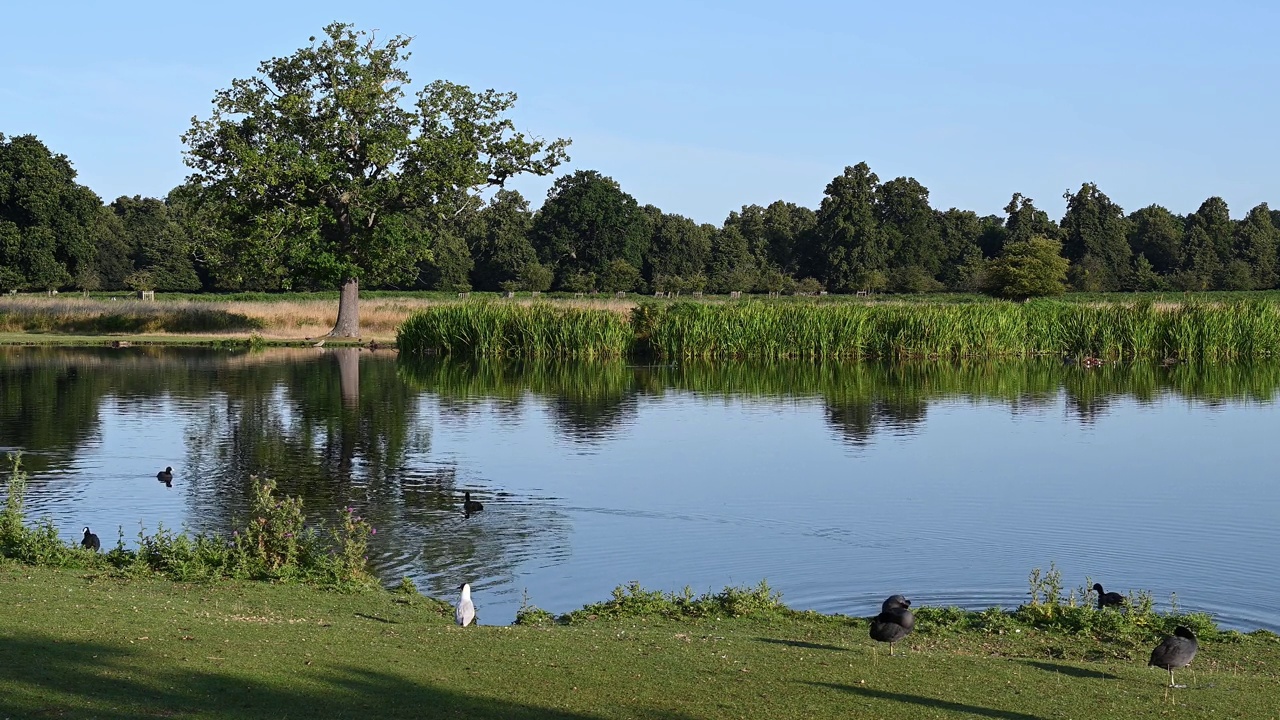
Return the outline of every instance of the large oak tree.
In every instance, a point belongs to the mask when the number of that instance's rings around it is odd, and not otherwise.
[[[519,133],[505,113],[514,105],[516,94],[491,90],[480,92],[441,79],[425,86],[405,103],[410,78],[404,67],[411,38],[397,35],[384,42],[347,24],[335,23],[325,27],[325,37],[287,57],[262,62],[255,77],[237,80],[215,94],[213,114],[206,120],[195,118],[185,136],[187,164],[195,171],[191,179],[243,221],[222,247],[210,249],[210,263],[238,261],[235,255],[250,254],[261,260],[263,273],[285,266],[291,274],[342,288],[339,310],[332,337],[358,336],[358,283],[411,282],[419,262],[430,257],[431,239],[411,230],[423,225],[399,220],[405,213],[432,214],[443,219],[472,206],[475,195],[522,173],[546,175],[566,159],[567,139],[549,141]]]

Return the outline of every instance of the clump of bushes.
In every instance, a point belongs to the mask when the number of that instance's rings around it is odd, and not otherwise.
[[[598,619],[615,619],[637,617],[649,617],[673,619],[730,618],[773,618],[790,617],[805,614],[788,608],[781,600],[781,596],[763,580],[755,587],[725,587],[722,591],[695,596],[688,586],[679,594],[645,589],[636,581],[615,587],[609,600],[591,604],[560,616],[553,616],[548,612],[526,604],[517,615],[516,624],[575,624]]]
[[[251,477],[253,495],[247,520],[229,538],[216,534],[188,534],[159,526],[153,534],[139,533],[136,549],[126,548],[122,532],[114,548],[100,554],[63,541],[49,518],[31,526],[26,525],[23,508],[26,489],[26,475],[21,469],[21,457],[11,454],[4,508],[0,512],[0,556],[34,565],[99,569],[127,575],[154,574],[180,581],[204,581],[222,578],[301,582],[349,588],[371,587],[375,584],[367,566],[367,542],[376,531],[352,508],[345,509],[337,526],[325,533],[322,525],[308,526],[300,498],[278,497],[274,480]]]
[[[1086,636],[1122,646],[1136,647],[1170,634],[1179,625],[1192,629],[1200,639],[1221,642],[1240,638],[1238,632],[1221,630],[1208,613],[1182,613],[1175,606],[1172,612],[1165,614],[1155,613],[1152,595],[1146,591],[1131,592],[1120,609],[1098,609],[1090,579],[1077,589],[1065,591],[1060,572],[1052,562],[1047,572],[1037,567],[1028,575],[1029,601],[1013,610],[991,608],[981,611],[969,611],[957,608],[913,608],[917,623],[917,633],[975,632],[1000,635],[1025,630],[1038,630],[1064,636]]]

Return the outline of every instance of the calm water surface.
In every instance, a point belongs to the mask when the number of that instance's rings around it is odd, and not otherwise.
[[[1099,580],[1110,590],[1148,589],[1166,610],[1174,593],[1182,609],[1209,611],[1230,628],[1280,630],[1280,539],[1276,447],[1280,366],[1080,369],[1054,363],[902,366],[781,364],[638,367],[624,363],[527,365],[438,361],[414,366],[384,352],[285,350],[249,353],[184,349],[50,349],[0,348],[0,449],[21,449],[30,472],[29,515],[50,517],[69,541],[87,524],[112,545],[120,527],[126,542],[161,525],[228,533],[245,507],[249,474],[271,475],[319,518],[354,504],[378,527],[371,558],[389,585],[408,575],[428,594],[451,598],[458,583],[470,580],[483,623],[509,624],[523,598],[557,614],[606,597],[614,586],[634,579],[651,588],[702,592],[767,579],[791,607],[868,615],[888,593],[902,592],[919,604],[1013,607],[1026,599],[1028,571],[1057,562],[1068,588]],[[460,509],[463,489],[486,506],[468,519]],[[166,464],[175,468],[172,489],[153,479]]]

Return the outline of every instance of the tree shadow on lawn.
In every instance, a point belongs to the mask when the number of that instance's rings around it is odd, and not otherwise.
[[[814,643],[804,641],[759,637],[755,639],[760,642],[783,645],[806,649],[846,652],[850,649],[834,645]]]
[[[917,705],[938,710],[954,712],[978,717],[995,718],[1001,720],[1043,720],[1037,716],[953,702],[922,696],[876,690],[867,688],[834,683],[818,682],[808,682],[809,685],[839,690],[870,698]]]
[[[1073,677],[1082,678],[1098,679],[1119,680],[1118,676],[1108,673],[1061,664],[1026,660],[1023,664],[1051,673],[1057,673]]]
[[[129,720],[142,717],[285,718],[380,718],[465,717],[480,720],[596,720],[594,716],[523,703],[468,695],[453,690],[427,685],[409,677],[358,667],[307,668],[295,675],[301,687],[290,687],[290,677],[281,675],[266,683],[245,675],[222,674],[172,667],[139,668],[134,652],[106,644],[60,640],[34,635],[0,635],[0,665],[5,669],[0,684],[0,717],[36,717],[89,716],[103,720]],[[629,709],[639,718],[690,720],[666,709],[635,707]]]

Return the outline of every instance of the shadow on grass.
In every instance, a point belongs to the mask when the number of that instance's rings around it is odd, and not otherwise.
[[[782,645],[806,649],[845,652],[850,648],[847,648],[826,644],[813,643],[804,641],[781,639],[760,637],[755,639],[760,642]]]
[[[417,677],[361,667],[341,666],[299,668],[297,673],[284,673],[268,681],[244,674],[222,674],[172,666],[138,666],[141,655],[105,644],[61,640],[31,635],[0,636],[0,689],[0,717],[93,717],[102,720],[123,720],[144,717],[189,716],[207,718],[380,718],[464,717],[479,720],[513,719],[595,720],[595,716],[560,710],[529,703],[482,697],[424,683]],[[641,707],[628,709],[638,718],[690,720],[665,710]],[[193,654],[205,654],[193,646]]]
[[[876,690],[868,688],[834,683],[816,682],[807,682],[812,686],[839,690],[870,698],[915,705],[936,710],[961,713],[967,716],[990,718],[1005,720],[1042,720],[1042,718],[1028,714],[982,707],[947,701],[922,696]]]
[[[386,619],[381,617],[360,612],[356,612],[354,615],[361,618],[386,624],[398,624],[397,621]]]
[[[1022,664],[1052,673],[1057,673],[1073,677],[1084,678],[1118,680],[1118,676],[1108,673],[1060,664],[1027,660]]]

